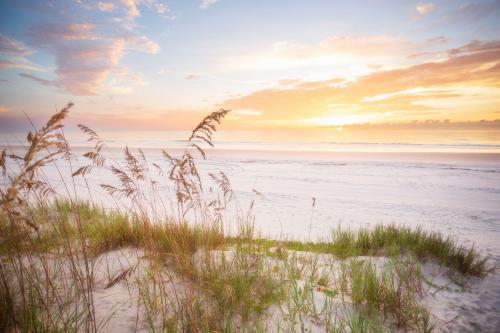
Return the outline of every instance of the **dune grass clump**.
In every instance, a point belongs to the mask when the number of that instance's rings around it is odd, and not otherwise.
[[[332,246],[336,252],[344,256],[348,254],[361,255],[372,255],[380,252],[385,253],[389,251],[396,252],[405,252],[415,256],[421,259],[432,259],[437,261],[442,265],[453,269],[463,274],[468,274],[478,276],[484,276],[488,269],[486,264],[487,259],[481,256],[474,247],[467,247],[458,243],[450,237],[446,237],[438,232],[428,232],[419,227],[413,228],[402,226],[397,227],[393,225],[386,226],[379,225],[370,230],[361,229],[357,232],[338,230],[333,235]]]
[[[78,236],[84,239],[91,254],[95,256],[108,251],[126,247],[146,248],[151,247],[158,253],[170,253],[174,251],[185,253],[194,253],[200,247],[216,248],[223,243],[223,234],[220,226],[191,225],[169,221],[159,224],[145,224],[117,210],[107,210],[101,207],[95,207],[87,202],[72,203],[65,200],[32,209],[33,218],[31,223],[39,229],[37,233],[25,228],[18,228],[14,225],[10,225],[5,218],[0,215],[0,236],[3,240],[0,244],[0,254],[4,254],[10,250],[14,249],[16,253],[31,252],[41,252],[59,249],[66,241],[78,241]],[[80,226],[76,225],[76,220],[81,221]]]
[[[423,294],[423,284],[420,271],[416,262],[412,260],[392,260],[388,266],[378,272],[371,262],[359,260],[352,260],[348,263],[343,263],[341,267],[340,279],[342,292],[350,297],[353,304],[357,306],[357,310],[379,315],[381,321],[385,321],[399,329],[413,329],[417,331],[429,331],[427,323],[429,313],[420,305],[420,300]]]
[[[438,232],[428,232],[419,227],[411,228],[403,226],[385,225],[377,225],[372,229],[346,230],[339,228],[333,231],[331,239],[317,242],[283,241],[279,242],[279,246],[289,250],[304,251],[333,254],[342,258],[371,255],[376,256],[396,254],[407,254],[412,255],[422,260],[431,259],[444,266],[463,274],[484,277],[490,270],[487,264],[487,258],[482,256],[474,247],[468,247],[459,243],[450,237],[446,237]],[[275,246],[274,242],[262,238],[259,242],[268,246]]]
[[[219,225],[211,225],[179,223],[172,220],[161,223],[151,224],[132,218],[118,211],[107,211],[102,208],[91,207],[87,211],[91,214],[84,218],[81,231],[86,239],[90,242],[90,247],[98,254],[124,247],[146,248],[157,254],[176,253],[194,253],[201,247],[216,248],[223,243],[223,234]],[[79,205],[89,208],[88,203],[79,203]]]
[[[214,331],[241,331],[262,326],[263,319],[267,316],[266,312],[269,306],[279,303],[282,299],[284,294],[284,283],[274,276],[271,269],[265,264],[265,257],[259,249],[251,248],[241,244],[229,251],[203,252],[196,258],[191,271],[187,272],[191,282],[199,288],[200,293],[206,297],[208,303],[213,305],[208,311],[212,317],[212,321],[217,324],[212,327]]]

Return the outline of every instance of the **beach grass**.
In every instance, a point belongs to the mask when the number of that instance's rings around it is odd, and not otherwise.
[[[6,220],[2,220],[0,255],[4,266],[12,267],[19,258],[29,256],[31,264],[47,259],[52,253],[59,253],[63,261],[71,262],[71,252],[85,247],[90,259],[114,250],[127,248],[142,249],[147,255],[149,260],[156,263],[147,278],[140,281],[140,297],[146,317],[150,318],[150,327],[155,330],[190,331],[215,331],[266,330],[265,321],[270,307],[280,305],[286,309],[286,317],[279,325],[284,332],[307,327],[311,317],[331,326],[332,331],[383,331],[387,327],[417,331],[430,329],[429,313],[420,302],[424,281],[420,273],[419,262],[429,259],[461,274],[474,276],[487,273],[486,261],[477,253],[477,260],[483,267],[465,270],[451,264],[458,254],[450,250],[451,258],[434,255],[432,251],[418,252],[424,245],[410,246],[412,239],[421,243],[430,242],[434,249],[461,249],[451,239],[435,234],[430,235],[418,229],[378,226],[372,230],[348,231],[334,230],[332,242],[317,242],[283,241],[258,238],[246,229],[239,232],[241,237],[225,236],[220,228],[186,224],[177,224],[170,221],[161,224],[144,226],[142,222],[116,211],[103,209],[84,202],[55,201],[50,205],[33,209],[38,232],[23,229],[23,235],[9,228]],[[46,279],[32,268],[24,267],[31,276],[27,282],[26,302],[20,310],[10,295],[16,293],[17,285],[8,272],[3,271],[2,314],[11,314],[2,318],[2,327],[17,326],[23,331],[45,331],[44,324],[53,329],[81,330],[83,313],[67,313],[64,318],[50,318],[42,300],[48,296],[29,283],[47,283]],[[331,318],[336,311],[314,308],[313,293],[320,289],[327,297],[344,300],[353,306],[352,311]],[[163,289],[162,282],[166,269],[184,282],[182,301],[172,299],[168,288]],[[300,253],[328,255],[341,263],[338,269],[319,271],[315,259],[300,259]],[[378,269],[369,260],[355,259],[361,256],[367,257],[384,256],[393,259],[382,269]],[[58,279],[56,274],[50,279]],[[386,241],[393,235],[392,241]]]
[[[452,238],[441,233],[425,231],[420,227],[411,228],[406,226],[386,225],[377,225],[369,229],[363,228],[356,230],[343,229],[339,228],[332,231],[329,240],[310,242],[287,240],[279,242],[267,239],[259,239],[255,241],[269,248],[277,246],[281,248],[290,250],[332,254],[343,258],[359,256],[385,256],[395,254],[408,254],[423,260],[432,259],[440,264],[463,274],[468,274],[476,276],[483,276],[488,273],[489,269],[486,258],[479,253],[474,246],[468,246],[459,243]]]
[[[94,206],[87,202],[54,201],[54,203],[31,209],[33,216],[32,223],[39,228],[37,232],[10,224],[5,216],[0,214],[0,222],[1,234],[4,238],[0,246],[0,253],[5,253],[13,249],[19,254],[25,251],[34,252],[41,252],[53,250],[62,247],[63,243],[76,241],[83,239],[86,243],[91,254],[96,255],[119,248],[128,247],[150,247],[159,253],[170,253],[174,252],[193,253],[201,246],[216,247],[224,242],[222,231],[219,226],[193,225],[171,221],[157,224],[147,224],[116,210],[107,210],[101,207]]]
[[[141,150],[135,153],[125,146],[121,163],[111,162],[103,155],[104,141],[87,126],[79,126],[94,148],[82,155],[87,164],[78,164],[62,130],[63,122],[71,108],[70,104],[57,113],[40,129],[28,134],[25,149],[21,154],[3,150],[0,154],[0,170],[4,178],[0,193],[0,332],[105,332],[116,311],[103,316],[95,298],[106,290],[122,286],[137,310],[134,324],[152,332],[305,332],[313,328],[329,332],[433,331],[433,323],[422,299],[425,281],[420,270],[421,262],[431,261],[465,277],[484,277],[489,271],[487,259],[477,251],[439,233],[401,226],[376,226],[370,229],[350,230],[340,228],[333,230],[330,239],[317,241],[275,240],[258,237],[253,227],[251,211],[240,213],[238,232],[229,236],[223,228],[224,214],[233,197],[230,181],[224,173],[210,174],[215,190],[205,193],[194,155],[206,157],[202,144],[212,145],[212,135],[228,111],[220,110],[208,115],[196,126],[180,156],[173,156],[163,150],[166,168],[149,162]],[[71,171],[70,180],[60,177],[66,188],[76,188],[73,180],[100,168],[108,171],[115,181],[99,186],[115,201],[123,200],[127,203],[112,209],[91,201],[81,201],[77,195],[61,196],[43,176],[43,166],[56,164],[62,160],[80,166]],[[157,180],[152,177],[153,170],[174,189],[175,196],[169,199],[176,208],[173,214],[158,213],[158,208],[165,198],[158,197]],[[132,251],[134,257],[125,259],[121,251]],[[118,255],[117,261],[105,259],[112,253]],[[377,265],[375,258],[385,258],[385,264]],[[112,271],[118,260],[120,269]]]

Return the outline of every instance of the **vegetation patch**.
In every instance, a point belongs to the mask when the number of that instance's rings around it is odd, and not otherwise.
[[[209,191],[204,190],[195,157],[205,158],[204,145],[212,146],[212,135],[228,111],[220,110],[208,115],[196,126],[179,157],[163,151],[165,166],[149,162],[141,149],[136,154],[125,146],[122,162],[110,161],[103,155],[104,141],[87,126],[79,126],[94,148],[80,156],[86,164],[77,163],[62,130],[64,120],[73,105],[69,104],[54,116],[39,130],[28,134],[26,147],[22,153],[0,151],[0,171],[4,178],[0,191],[0,330],[7,332],[105,332],[117,309],[103,315],[97,298],[111,291],[136,307],[132,324],[154,332],[267,332],[291,332],[317,330],[331,332],[431,331],[434,326],[429,313],[422,302],[426,282],[420,270],[420,262],[430,259],[463,276],[485,276],[489,271],[487,260],[476,251],[438,233],[398,226],[381,226],[355,231],[336,229],[330,239],[317,242],[282,241],[257,238],[253,230],[251,211],[239,214],[240,227],[236,236],[226,236],[222,227],[227,206],[234,197],[228,177],[222,172],[209,175],[215,187]],[[112,200],[124,203],[111,210],[89,201],[78,200],[75,179],[85,177],[94,169],[102,169],[116,182],[99,186]],[[44,180],[43,167],[62,160],[71,165],[80,165],[70,175],[71,182],[61,177],[67,195],[58,195],[56,189]],[[173,199],[158,195],[159,179],[167,182],[174,192]],[[387,262],[378,266],[368,259],[382,256]],[[174,212],[167,214],[165,200],[169,200]],[[133,254],[127,257],[121,251],[128,251]]]
[[[396,254],[408,254],[423,260],[431,259],[444,266],[463,274],[468,274],[481,277],[486,275],[490,270],[487,264],[487,258],[483,256],[473,247],[468,247],[457,242],[450,237],[446,237],[438,232],[428,232],[419,227],[413,228],[391,225],[378,225],[371,229],[362,228],[356,231],[339,229],[333,231],[330,239],[325,241],[313,242],[289,241],[275,241],[267,239],[258,239],[257,242],[269,248],[274,247],[291,250],[333,254],[341,258],[360,256],[384,256]]]

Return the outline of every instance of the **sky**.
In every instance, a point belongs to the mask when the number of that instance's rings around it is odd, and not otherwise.
[[[7,131],[26,121],[26,115],[34,119],[46,117],[70,101],[76,103],[71,118],[99,128],[117,130],[177,130],[190,128],[207,113],[222,108],[232,109],[224,126],[230,129],[258,130],[360,127],[365,129],[424,127],[428,129],[448,127],[500,129],[500,107],[500,0],[448,0],[427,2],[394,0],[341,1],[311,0],[177,0],[29,1],[0,1],[0,130]]]

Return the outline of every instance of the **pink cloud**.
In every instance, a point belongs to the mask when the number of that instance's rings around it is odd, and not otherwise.
[[[127,38],[127,41],[132,47],[144,52],[155,54],[159,52],[160,48],[158,44],[145,36],[138,36],[134,35]]]
[[[34,77],[24,76],[42,84],[58,87],[76,96],[98,95],[105,80],[113,74],[117,75],[115,81],[120,79],[120,74],[128,70],[120,65],[120,60],[127,50],[155,53],[159,53],[159,45],[145,36],[134,35],[128,32],[116,33],[110,36],[98,32],[98,27],[93,23],[83,22],[66,24],[47,24],[31,29],[33,44],[48,51],[55,56],[56,70],[55,69],[56,78],[50,85]]]
[[[461,47],[452,49],[447,52],[449,56],[457,56],[463,54],[470,53],[474,53],[486,51],[491,50],[496,50],[500,49],[500,41],[482,41],[474,40]]]
[[[129,73],[127,68],[120,64],[122,57],[128,52],[144,52],[152,54],[158,53],[160,49],[158,43],[143,35],[138,34],[134,31],[136,18],[140,16],[142,10],[148,10],[164,17],[169,13],[169,9],[163,0],[96,0],[92,1],[76,1],[66,5],[56,2],[51,6],[55,12],[63,14],[50,22],[44,22],[32,27],[28,32],[29,46],[38,51],[45,52],[53,56],[55,69],[50,77],[56,77],[49,80],[29,72],[21,73],[20,76],[34,81],[42,85],[54,87],[78,96],[98,95],[103,92],[104,85],[109,93],[126,83],[135,85],[146,84],[140,73]],[[31,54],[31,50],[21,43],[9,38],[0,35],[0,55],[9,55],[0,59],[0,69],[14,68],[32,70],[40,70],[23,57]],[[88,11],[98,11],[100,15],[82,15],[81,17],[65,16],[73,6],[81,7]]]
[[[103,11],[104,12],[109,12],[113,10],[115,6],[114,5],[113,3],[107,2],[98,2],[97,7],[98,5],[99,10]]]
[[[57,79],[61,86],[70,92],[75,95],[96,95],[102,83],[108,76],[111,73],[118,70],[118,64],[123,52],[125,44],[123,40],[119,39],[112,41],[100,41],[73,46],[61,46],[56,49],[56,54],[58,67],[56,71]]]
[[[124,52],[125,42],[124,38],[104,38],[95,32],[95,25],[88,23],[73,23],[64,25],[58,24],[52,24],[32,29],[32,34],[35,45],[44,48],[55,56],[56,66],[56,79],[52,85],[60,87],[75,95],[98,95],[99,88],[108,75],[119,68],[119,61]],[[29,77],[42,84],[42,81]]]
[[[159,0],[121,0],[120,3],[125,9],[129,18],[129,19],[133,19],[141,15],[140,11],[139,6],[143,6],[153,11],[162,16],[167,17],[166,15],[169,11],[168,7],[163,1]]]
[[[27,48],[27,46],[20,42],[8,37],[4,36],[0,34],[0,53],[5,55],[12,56],[20,56],[24,57],[29,55],[33,52]]]
[[[102,93],[101,87],[106,86],[109,92],[115,87],[121,87],[125,81],[134,85],[146,84],[140,73],[128,73],[128,69],[119,63],[127,52],[144,52],[152,54],[158,53],[160,49],[159,44],[145,36],[134,32],[136,18],[141,15],[141,10],[150,10],[164,17],[170,10],[162,0],[103,0],[86,2],[76,1],[71,5],[81,7],[88,11],[106,12],[96,16],[84,15],[89,19],[80,19],[71,17],[61,18],[51,22],[44,22],[32,27],[28,32],[28,47],[22,43],[0,34],[0,69],[22,69],[32,71],[41,71],[38,67],[25,58],[35,50],[48,53],[53,56],[55,69],[50,77],[56,77],[49,80],[29,72],[21,73],[20,76],[29,79],[46,86],[54,87],[78,96],[97,95]],[[65,12],[65,6],[59,5],[56,1],[53,6],[54,10]]]
[[[132,17],[136,17],[140,15],[140,12],[138,8],[137,7],[137,1],[135,0],[122,0],[121,2],[125,7],[129,16]]]
[[[31,32],[37,44],[42,45],[47,45],[53,43],[58,43],[62,41],[75,41],[94,40],[99,38],[94,31],[95,29],[95,25],[88,22],[81,22],[79,23],[62,24],[58,23],[50,23],[37,26],[31,29]]]
[[[22,69],[26,69],[34,71],[42,71],[39,67],[25,59],[20,59],[10,60],[6,59],[8,60],[0,60],[0,70],[7,69],[16,69],[14,68]]]
[[[0,55],[4,59],[0,59],[0,70],[5,69],[27,69],[35,71],[39,71],[41,69],[26,58],[34,52],[24,44],[14,39],[4,36],[0,34]]]

